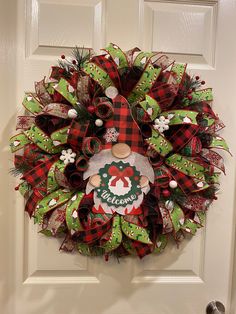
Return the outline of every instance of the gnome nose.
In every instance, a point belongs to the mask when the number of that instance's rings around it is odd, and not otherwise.
[[[130,146],[124,143],[119,143],[112,146],[112,147],[111,151],[113,156],[117,158],[122,159],[126,158],[131,154],[131,150]]]

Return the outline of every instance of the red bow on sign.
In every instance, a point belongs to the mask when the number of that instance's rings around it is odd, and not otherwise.
[[[127,177],[133,176],[134,172],[133,168],[129,166],[123,170],[118,169],[116,166],[111,166],[108,171],[109,175],[113,176],[117,176],[111,182],[111,186],[115,186],[118,180],[122,180],[123,182],[123,187],[128,187],[128,181],[124,178]]]

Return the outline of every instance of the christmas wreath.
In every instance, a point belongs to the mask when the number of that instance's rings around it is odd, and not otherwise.
[[[99,56],[87,50],[75,48],[71,59],[62,55],[57,66],[52,66],[49,80],[45,80],[35,83],[35,93],[26,93],[23,103],[28,115],[18,116],[16,129],[21,131],[10,139],[11,151],[15,153],[13,173],[21,175],[21,182],[16,188],[26,199],[25,210],[41,228],[41,233],[48,236],[62,237],[61,250],[68,251],[76,250],[83,255],[103,255],[107,257],[113,254],[118,257],[133,254],[141,258],[148,254],[161,252],[171,237],[178,243],[186,233],[195,234],[198,228],[203,226],[207,209],[216,197],[219,175],[219,170],[225,172],[223,159],[214,149],[219,148],[228,151],[227,143],[216,133],[225,126],[213,111],[211,105],[212,99],[212,88],[201,88],[206,83],[197,76],[191,77],[186,71],[186,64],[177,64],[163,54],[150,52],[143,52],[136,48],[124,53],[117,45],[111,44]]]

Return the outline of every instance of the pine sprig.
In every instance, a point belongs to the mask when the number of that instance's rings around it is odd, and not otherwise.
[[[92,54],[90,49],[83,48],[85,47],[80,48],[76,46],[72,51],[72,55],[74,58],[75,61],[77,61],[73,63],[73,60],[72,63],[76,68],[79,72],[83,68],[85,63],[91,58]]]
[[[182,88],[181,93],[182,97],[186,97],[190,99],[191,101],[191,93],[201,88],[205,83],[205,81],[201,80],[199,76],[194,76],[190,77],[189,75],[185,75],[185,77],[182,84]]]
[[[187,94],[189,90],[190,90],[194,91],[200,88],[202,84],[201,85],[201,81],[199,81],[195,76],[189,77],[188,75],[188,78],[184,80],[183,85],[183,89]]]
[[[64,70],[63,75],[66,78],[70,78],[72,74],[74,71],[81,72],[82,68],[83,68],[85,63],[91,58],[92,54],[90,49],[76,47],[72,50],[71,57],[67,58],[63,55],[62,54],[61,59],[58,60],[58,64],[60,68]]]
[[[74,107],[77,112],[78,113],[77,118],[80,122],[86,122],[87,120],[91,120],[92,116],[91,115],[87,110],[81,103],[77,102],[74,106]]]
[[[25,162],[23,162],[18,166],[10,169],[9,173],[15,177],[22,175],[26,172],[30,170],[31,168],[29,164]]]

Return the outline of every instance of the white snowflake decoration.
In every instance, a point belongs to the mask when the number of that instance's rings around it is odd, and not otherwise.
[[[64,163],[66,165],[70,163],[74,163],[75,161],[76,153],[73,152],[72,149],[68,149],[66,150],[62,150],[60,158],[60,161],[61,159]]]
[[[165,116],[160,116],[160,117],[155,119],[154,124],[155,122],[154,127],[154,129],[160,131],[158,132],[162,133],[167,130],[169,129],[169,125],[170,121],[173,117],[174,116],[173,114],[169,114],[167,118],[163,117]]]
[[[104,134],[104,139],[105,139],[107,143],[112,142],[117,142],[117,141],[119,134],[116,130],[115,128],[108,128],[106,131],[105,136]]]

